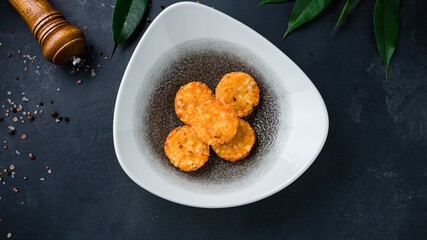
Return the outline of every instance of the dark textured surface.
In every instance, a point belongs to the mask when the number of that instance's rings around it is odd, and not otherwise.
[[[280,143],[286,141],[286,135],[278,136],[279,125],[286,127],[286,119],[279,120],[279,114],[282,112],[288,115],[288,109],[279,107],[279,100],[286,101],[286,92],[276,83],[280,80],[273,72],[269,66],[248,49],[229,42],[212,39],[199,39],[185,42],[164,54],[157,62],[148,74],[148,83],[141,87],[139,97],[141,102],[148,98],[150,102],[145,109],[136,104],[137,117],[135,121],[135,128],[139,130],[137,140],[141,146],[146,144],[156,158],[151,159],[150,165],[165,178],[178,187],[209,194],[215,194],[239,190],[253,183],[269,169],[277,159]],[[203,167],[193,172],[183,172],[173,166],[165,155],[164,143],[171,130],[184,125],[175,114],[174,102],[176,94],[181,87],[190,82],[198,81],[204,83],[215,92],[216,86],[225,74],[239,71],[246,72],[256,80],[260,89],[260,103],[251,114],[244,118],[253,127],[257,140],[251,151],[250,155],[243,161],[231,162],[221,159],[211,149],[209,160]],[[153,85],[153,90],[149,91],[147,85]],[[148,151],[141,147],[140,151]],[[282,94],[281,100],[277,94]]]
[[[325,100],[330,115],[330,130],[326,145],[313,165],[292,185],[267,199],[245,206],[230,209],[208,210],[181,206],[159,198],[145,191],[130,180],[121,169],[115,157],[112,138],[112,118],[116,93],[128,61],[141,33],[131,41],[120,47],[111,61],[106,63],[103,56],[96,56],[90,65],[101,65],[93,79],[85,72],[70,74],[70,67],[54,67],[41,57],[41,50],[23,21],[6,1],[0,1],[0,105],[7,104],[7,91],[13,91],[11,96],[17,103],[23,90],[30,101],[23,107],[34,112],[36,103],[43,102],[45,111],[31,123],[18,124],[15,136],[7,135],[7,126],[12,125],[10,117],[0,123],[0,138],[9,148],[0,150],[0,165],[9,167],[12,163],[16,166],[14,178],[1,176],[7,184],[0,183],[0,239],[5,239],[9,231],[14,239],[273,239],[427,239],[427,165],[427,31],[427,3],[423,1],[402,1],[400,36],[396,53],[392,60],[389,78],[385,78],[384,67],[377,53],[372,24],[373,1],[362,1],[335,37],[330,35],[343,3],[335,3],[314,22],[297,29],[283,42],[279,41],[285,30],[286,22],[292,9],[292,3],[264,6],[255,10],[256,0],[230,1],[208,1],[204,2],[248,25],[271,41],[296,62],[315,84]],[[73,23],[80,27],[89,27],[85,33],[88,43],[95,45],[94,54],[101,50],[108,54],[113,46],[110,29],[113,2],[91,1],[84,0],[72,1],[51,0],[53,4]],[[72,120],[68,123],[55,123],[47,113],[53,109]],[[160,5],[169,6],[173,1],[155,1],[148,15],[153,19],[161,10]],[[37,55],[34,63],[23,64],[22,54]],[[33,162],[27,157],[30,152],[38,156]],[[29,135],[27,140],[20,140],[21,133]],[[47,174],[46,165],[51,166],[52,174]],[[6,111],[1,107],[0,113],[3,117]],[[49,105],[48,99],[53,99],[55,104]],[[12,187],[16,187],[21,191],[14,193]],[[84,82],[80,85],[75,84],[78,79]],[[16,155],[15,150],[21,151],[21,155]],[[14,56],[7,58],[9,52]]]

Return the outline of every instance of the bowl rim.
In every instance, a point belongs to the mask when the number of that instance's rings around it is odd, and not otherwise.
[[[329,119],[327,109],[323,99],[314,84],[302,70],[301,71],[307,79],[307,83],[313,92],[322,107],[324,125],[322,128],[323,130],[321,138],[321,143],[317,147],[310,158],[304,166],[287,180],[270,190],[263,193],[236,203],[225,203],[223,202],[215,205],[209,204],[204,204],[204,202],[192,202],[190,203],[174,199],[151,187],[142,182],[134,175],[125,162],[118,145],[118,120],[120,117],[118,114],[120,106],[120,100],[123,93],[122,83],[128,78],[128,67],[134,64],[138,50],[140,49],[144,42],[148,33],[152,31],[152,27],[157,21],[170,12],[182,7],[199,7],[208,9],[219,16],[235,22],[240,27],[253,33],[265,43],[288,58],[290,64],[295,65],[299,70],[300,68],[277,47],[264,37],[249,27],[237,20],[226,14],[202,4],[187,1],[176,3],[171,5],[164,10],[154,19],[141,38],[136,46],[128,63],[121,82],[116,99],[113,118],[113,137],[114,147],[118,162],[129,178],[141,187],[151,193],[166,200],[186,206],[204,208],[211,208],[215,209],[220,208],[228,208],[241,206],[256,202],[275,194],[288,186],[301,176],[312,164],[320,153],[327,139],[329,128]]]

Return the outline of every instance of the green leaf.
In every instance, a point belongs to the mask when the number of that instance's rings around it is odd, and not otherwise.
[[[386,78],[388,77],[388,73],[390,62],[396,46],[398,38],[399,28],[399,16],[400,0],[377,0],[375,5],[374,14],[374,28],[378,51],[386,67]]]
[[[261,5],[269,3],[276,3],[283,2],[292,1],[290,0],[264,0],[255,7],[257,7],[261,6]]]
[[[113,16],[112,27],[113,38],[115,43],[113,51],[111,55],[110,60],[114,54],[118,45],[128,39],[137,27],[142,19],[149,0],[116,0]]]
[[[344,22],[347,17],[353,10],[359,2],[361,0],[347,0],[346,4],[344,6],[340,16],[337,22],[333,31],[334,33],[338,27]]]
[[[321,12],[330,4],[331,0],[297,0],[294,7],[289,20],[287,29],[282,39],[283,40],[292,30],[301,25],[309,21],[315,17]]]

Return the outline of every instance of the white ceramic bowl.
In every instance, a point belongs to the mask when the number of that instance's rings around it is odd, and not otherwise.
[[[183,2],[172,5],[162,12],[151,24],[141,39],[132,56],[126,70],[118,93],[114,115],[114,144],[119,163],[131,179],[148,191],[165,199],[188,206],[211,208],[233,207],[250,203],[267,197],[281,190],[293,182],[311,165],[324,145],[328,131],[328,117],[326,108],[320,94],[306,75],[285,54],[256,32],[232,18],[210,7],[190,2]],[[192,51],[192,46],[202,52],[208,49],[215,51],[218,58],[226,56],[225,60],[214,61],[207,66],[206,78],[211,78],[209,67],[214,69],[216,64],[222,65],[224,69],[240,71],[239,66],[227,63],[228,60],[239,59],[244,62],[241,68],[260,76],[261,99],[259,107],[248,120],[253,126],[257,135],[257,143],[248,159],[244,159],[239,163],[222,162],[213,156],[213,160],[207,162],[211,165],[188,175],[174,168],[168,161],[162,150],[166,136],[179,122],[173,110],[173,95],[169,91],[177,91],[179,86],[171,86],[176,82],[162,82],[174,68],[184,72],[193,67],[181,69],[176,63],[186,65],[186,60],[176,60]],[[192,79],[176,79],[181,85]],[[217,76],[205,81],[219,81]],[[198,64],[200,58],[190,64]],[[205,70],[199,65],[200,72]]]

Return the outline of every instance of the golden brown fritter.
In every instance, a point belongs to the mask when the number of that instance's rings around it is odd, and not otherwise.
[[[215,91],[216,99],[224,102],[228,104],[234,108],[238,117],[244,117],[248,115],[253,111],[254,107],[258,105],[259,101],[259,93],[260,91],[258,86],[254,79],[249,75],[245,73],[241,72],[233,72],[225,75],[221,80],[217,86]]]
[[[166,140],[165,147],[165,152],[167,156],[170,160],[173,165],[183,171],[187,172],[196,170],[201,167],[205,164],[209,157],[209,146],[198,139],[193,133],[190,129],[190,126],[183,126],[175,129],[169,134]]]
[[[211,146],[212,148],[219,157],[231,161],[236,161],[245,158],[250,152],[255,142],[255,136],[254,132],[249,123],[243,120],[244,119],[239,119],[239,122],[237,132],[233,139],[228,142],[224,144]]]
[[[192,129],[196,136],[202,141],[207,144],[211,145],[215,145],[222,144],[232,139],[236,133],[238,125],[238,119],[235,112],[232,107],[222,102],[215,100],[210,100],[196,108],[196,109],[191,120]]]
[[[212,90],[208,88],[206,84],[199,82],[191,82],[181,87],[177,93],[175,99],[175,110],[178,117],[184,123],[189,125],[191,117],[195,109],[200,105],[204,103],[209,100],[214,100],[215,96]]]

